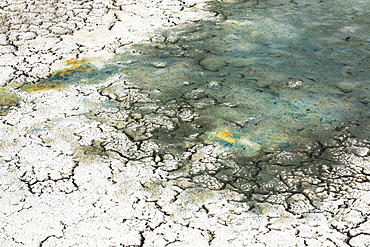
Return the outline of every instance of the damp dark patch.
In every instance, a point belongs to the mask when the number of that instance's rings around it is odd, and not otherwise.
[[[139,87],[149,92],[151,97],[159,100],[159,105],[178,111],[188,108],[197,116],[192,121],[179,123],[179,128],[170,134],[158,133],[157,138],[164,143],[182,142],[190,135],[199,134],[198,142],[212,138],[226,146],[248,149],[248,144],[242,145],[243,140],[260,150],[281,147],[298,148],[306,144],[313,144],[323,136],[330,137],[332,130],[347,123],[362,125],[369,121],[369,109],[367,104],[369,87],[366,57],[369,48],[356,44],[347,44],[345,32],[347,24],[358,30],[367,28],[364,24],[364,16],[358,18],[357,23],[337,9],[318,1],[310,1],[309,8],[296,6],[290,1],[280,1],[273,3],[269,1],[236,1],[232,3],[215,2],[209,4],[209,9],[221,16],[220,21],[203,21],[184,25],[158,33],[151,43],[134,45],[131,51],[116,56],[114,63],[120,64],[124,73],[132,77]],[[238,137],[233,144],[214,136],[226,130]],[[357,32],[357,39],[365,41],[366,37]],[[322,15],[323,8],[327,8],[327,15]],[[258,152],[251,151],[249,155],[253,155]]]
[[[215,163],[222,163],[214,170],[205,168],[187,176],[200,185],[219,189],[228,188],[239,192],[256,201],[284,204],[288,208],[294,194],[302,194],[313,209],[330,192],[338,193],[337,187],[347,175],[342,175],[351,154],[348,149],[369,138],[369,66],[367,62],[369,52],[365,35],[369,30],[364,13],[353,18],[344,14],[341,9],[322,1],[312,0],[303,5],[287,1],[237,1],[232,3],[214,2],[209,4],[209,10],[214,11],[220,17],[220,21],[203,21],[184,25],[158,33],[151,43],[135,45],[125,54],[117,54],[114,63],[122,65],[122,71],[154,98],[161,111],[157,113],[189,111],[193,118],[184,121],[174,114],[170,115],[178,127],[171,130],[157,130],[152,137],[161,147],[163,153],[183,153],[200,143],[222,147],[228,152],[227,157],[216,157]],[[182,168],[193,169],[194,159],[182,160]],[[346,11],[353,11],[354,5],[346,3]],[[143,111],[139,106],[132,111]],[[355,37],[347,38],[350,31]],[[209,183],[216,179],[216,185]],[[349,139],[359,141],[354,144]]]
[[[347,164],[355,161],[352,150],[368,145],[370,116],[369,105],[369,49],[366,34],[370,31],[365,11],[352,16],[343,13],[358,11],[353,4],[345,2],[339,8],[324,1],[312,0],[299,3],[286,0],[274,1],[256,1],[210,2],[208,8],[219,17],[219,21],[202,21],[179,25],[169,30],[159,30],[149,43],[132,45],[125,53],[118,54],[102,68],[95,68],[87,61],[73,61],[70,68],[56,72],[49,78],[26,90],[32,91],[74,83],[98,82],[116,74],[125,74],[133,84],[131,88],[113,87],[106,92],[102,91],[104,96],[115,93],[123,97],[109,98],[115,108],[131,95],[149,94],[150,101],[135,99],[128,105],[121,106],[130,114],[129,120],[137,127],[127,128],[130,124],[117,123],[116,128],[121,130],[134,142],[140,143],[150,138],[160,146],[159,154],[172,153],[181,162],[177,170],[169,172],[174,179],[178,176],[192,180],[195,184],[213,189],[230,189],[244,194],[249,200],[282,204],[293,212],[291,205],[295,194],[301,194],[313,209],[330,192],[340,193],[339,185],[353,176]],[[161,123],[151,120],[152,131],[139,128],[143,117],[162,116],[161,120],[171,122],[172,127],[161,127]],[[226,151],[224,155],[200,158],[206,145]],[[83,151],[89,153],[105,154],[100,144]]]

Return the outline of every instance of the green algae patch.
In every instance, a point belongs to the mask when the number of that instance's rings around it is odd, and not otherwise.
[[[75,59],[73,58],[65,61],[66,67],[62,69],[53,72],[50,77],[42,79],[35,84],[26,84],[20,89],[28,92],[34,92],[53,89],[56,90],[61,90],[67,86],[73,84],[77,84],[81,83],[86,84],[93,84],[100,83],[114,74],[122,72],[119,66],[109,63],[105,64],[103,67],[99,68],[93,65],[92,62],[93,59]]]
[[[0,90],[0,116],[4,116],[8,114],[8,113],[12,106],[13,107],[19,105],[21,98],[14,93],[10,91],[6,88],[5,87],[1,87]]]

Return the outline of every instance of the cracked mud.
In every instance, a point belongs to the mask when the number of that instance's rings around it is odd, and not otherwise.
[[[0,150],[1,198],[0,243],[5,246],[355,246],[370,246],[369,214],[370,210],[370,182],[369,39],[368,2],[363,0],[349,1],[229,0],[208,2],[200,0],[170,1],[163,0],[143,1],[22,1],[13,0],[0,3],[1,22],[0,43]]]

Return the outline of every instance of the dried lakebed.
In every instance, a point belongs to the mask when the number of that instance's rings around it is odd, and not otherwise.
[[[62,60],[52,74],[33,83],[9,83],[1,89],[1,142],[2,204],[4,208],[1,241],[14,246],[222,246],[365,246],[370,243],[368,222],[369,202],[369,114],[369,26],[367,12],[370,6],[364,1],[239,1],[209,2],[201,7],[212,17],[175,24],[167,28],[157,28],[146,34],[148,41],[122,45],[108,56],[77,56]],[[179,10],[198,11],[194,4],[183,5]]]

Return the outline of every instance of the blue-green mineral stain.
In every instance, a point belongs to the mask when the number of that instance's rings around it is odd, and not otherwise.
[[[242,132],[238,133],[225,129],[219,129],[214,131],[208,132],[205,137],[205,141],[209,143],[219,143],[224,147],[231,150],[236,153],[240,155],[249,157],[258,154],[261,149],[272,150],[280,146],[290,146],[290,141],[288,140],[288,136],[282,134],[268,133],[269,132],[263,133],[258,132],[244,133]]]
[[[71,59],[66,61],[68,68],[54,72],[50,77],[36,84],[24,86],[23,90],[32,91],[52,89],[61,89],[73,83],[98,83],[116,73],[126,74],[135,86],[150,93],[150,97],[156,97],[159,107],[166,107],[166,102],[173,102],[174,112],[178,111],[179,107],[189,107],[198,116],[195,120],[199,125],[206,126],[201,130],[189,127],[185,130],[175,130],[173,134],[181,142],[196,131],[200,131],[204,139],[195,141],[208,141],[220,144],[225,148],[251,156],[263,149],[274,149],[278,147],[289,147],[315,140],[311,133],[317,133],[321,137],[323,125],[329,129],[344,119],[357,119],[359,114],[366,106],[353,107],[358,97],[366,98],[368,93],[368,77],[355,73],[360,70],[349,64],[358,64],[363,72],[368,70],[361,58],[362,51],[349,42],[341,43],[331,39],[334,33],[338,35],[343,33],[338,27],[326,26],[327,32],[319,34],[311,21],[302,22],[279,7],[272,12],[266,12],[265,8],[254,8],[254,1],[234,1],[230,3],[217,1],[210,3],[209,8],[224,15],[229,19],[215,22],[201,21],[193,25],[185,25],[162,32],[158,31],[167,41],[131,45],[126,52],[116,55],[102,67],[96,68],[90,59]],[[335,90],[336,83],[346,77],[349,81],[353,80],[342,72],[346,69],[354,70],[350,76],[356,76],[356,81],[363,82],[363,89],[342,98]],[[337,47],[350,49],[351,53],[344,51],[335,55],[333,60],[333,50]],[[337,56],[348,65],[339,67]],[[315,20],[317,14],[307,15],[308,20]],[[175,142],[174,138],[167,138],[165,142]],[[247,116],[258,116],[254,121]],[[336,17],[337,13],[333,13],[328,18]],[[103,102],[102,105],[110,105],[112,102]],[[233,123],[241,123],[240,129]],[[168,37],[177,42],[168,42]],[[303,13],[307,12],[303,9],[299,9]],[[196,95],[191,92],[201,92]],[[286,0],[287,5],[292,4]]]
[[[102,68],[98,68],[92,64],[90,60],[85,58],[81,59],[75,59],[73,58],[65,61],[67,67],[53,72],[50,77],[42,79],[34,84],[25,84],[21,89],[28,92],[33,92],[37,91],[54,89],[59,91],[69,85],[76,83],[84,83],[89,84],[100,83],[114,74],[122,72],[120,67],[115,64],[107,63]]]

